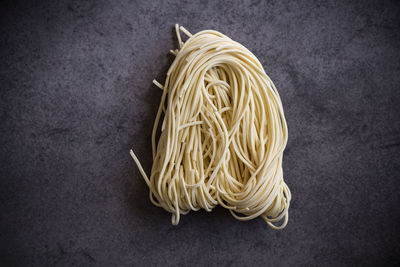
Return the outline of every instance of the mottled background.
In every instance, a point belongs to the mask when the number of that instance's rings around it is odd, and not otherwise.
[[[1,131],[0,140],[0,266],[138,266],[142,265],[283,266],[399,265],[400,114],[400,4],[395,1],[68,1],[13,1],[1,3],[0,114]],[[285,110],[290,134],[284,161],[285,178],[293,194],[289,225],[282,231],[271,230],[261,219],[244,222],[236,221],[225,209],[217,208],[211,213],[194,212],[182,217],[179,226],[172,227],[169,213],[152,205],[148,198],[148,190],[128,152],[133,146],[148,172],[151,167],[150,133],[161,93],[151,82],[154,77],[162,82],[173,57],[168,54],[169,49],[178,47],[172,27],[178,22],[192,32],[209,29],[219,30],[248,47],[260,60],[279,90]]]

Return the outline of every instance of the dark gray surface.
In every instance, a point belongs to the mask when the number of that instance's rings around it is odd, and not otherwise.
[[[280,266],[393,265],[398,261],[399,250],[400,124],[400,7],[396,1],[319,2],[315,1],[278,2],[248,1],[225,2],[221,1],[142,1],[50,1],[38,3],[33,1],[1,5],[0,116],[1,122],[0,151],[1,203],[0,238],[1,246],[0,263],[11,266],[64,266],[197,265]],[[289,128],[289,142],[284,158],[284,175],[293,195],[289,225],[282,231],[271,230],[261,219],[245,222],[235,221],[225,209],[217,208],[212,213],[194,212],[182,217],[179,226],[172,227],[169,213],[152,205],[148,198],[148,190],[128,152],[133,146],[148,172],[151,166],[150,133],[161,93],[151,82],[154,77],[162,81],[172,58],[167,51],[178,46],[172,29],[176,21],[193,33],[205,29],[216,29],[245,45],[258,57],[280,92]]]

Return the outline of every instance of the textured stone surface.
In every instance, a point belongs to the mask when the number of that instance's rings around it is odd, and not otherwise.
[[[9,4],[3,3],[1,12],[0,109],[0,204],[0,264],[12,266],[101,266],[162,265],[287,266],[388,265],[398,263],[399,248],[400,132],[400,6],[393,1],[193,1],[55,1],[14,2]],[[293,195],[289,224],[284,231],[273,231],[260,220],[241,222],[234,220],[226,210],[217,207],[212,213],[194,212],[182,217],[179,226],[172,227],[169,213],[152,205],[148,198],[148,190],[128,152],[133,146],[148,172],[151,166],[151,145],[149,137],[161,93],[151,82],[154,77],[162,81],[172,58],[167,52],[178,45],[172,28],[176,21],[193,33],[205,29],[216,29],[245,45],[258,57],[280,92],[289,126],[289,142],[284,158],[284,175]]]

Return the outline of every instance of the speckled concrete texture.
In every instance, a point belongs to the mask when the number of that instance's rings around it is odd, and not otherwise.
[[[367,266],[399,265],[400,181],[400,4],[395,1],[62,1],[15,1],[1,4],[0,55],[0,266]],[[208,29],[218,30],[243,44],[257,56],[278,88],[284,107],[289,129],[289,141],[284,157],[284,175],[293,195],[289,225],[282,231],[271,230],[261,219],[244,222],[236,221],[224,208],[217,208],[211,213],[200,211],[182,217],[178,227],[171,226],[169,213],[150,204],[147,188],[129,154],[129,148],[134,147],[148,173],[151,167],[151,147],[150,136],[161,93],[151,82],[155,78],[162,82],[173,58],[167,51],[177,47],[173,26],[178,22],[192,32]]]

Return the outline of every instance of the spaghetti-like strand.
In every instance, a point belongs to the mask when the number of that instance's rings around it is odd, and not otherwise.
[[[227,208],[237,220],[250,220],[260,216],[273,229],[282,229],[287,225],[289,215],[288,211],[292,194],[283,179],[282,162],[283,152],[287,142],[287,127],[280,97],[272,81],[266,74],[259,60],[242,45],[216,31],[206,30],[193,35],[184,28],[175,25],[180,50],[170,50],[176,57],[167,73],[165,84],[163,85],[154,80],[154,84],[164,91],[152,133],[153,163],[150,177],[147,176],[135,154],[130,152],[149,188],[152,203],[172,213],[172,224],[179,224],[180,214],[186,214],[191,210],[204,209],[210,212],[217,204]],[[156,146],[155,138],[162,111],[164,115],[160,138]],[[181,40],[180,30],[189,38],[185,43]]]

